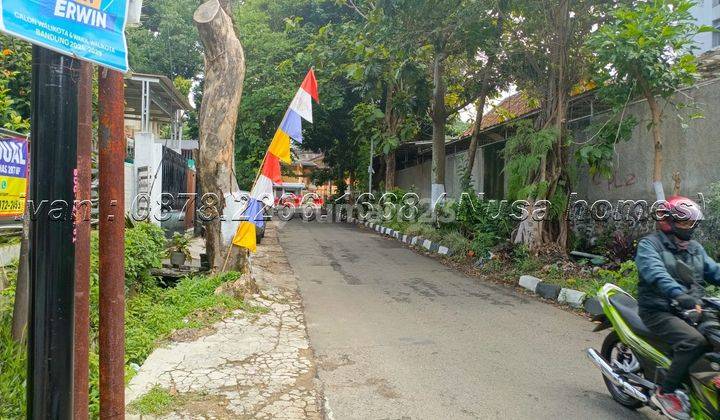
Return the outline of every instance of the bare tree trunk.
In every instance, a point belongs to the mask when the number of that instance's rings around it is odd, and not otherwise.
[[[12,324],[12,337],[17,342],[25,341],[29,311],[29,216],[27,208],[23,220],[23,226],[21,240],[15,295]]]
[[[433,65],[433,84],[434,82],[432,109],[432,125],[433,129],[432,138],[432,183],[431,187],[432,195],[432,201],[431,206],[434,206],[439,194],[444,192],[445,176],[445,128],[447,113],[445,102],[446,89],[444,77],[444,62],[446,55],[442,50],[435,53],[435,59]]]
[[[476,118],[474,124],[473,132],[468,152],[468,157],[467,176],[471,178],[475,162],[484,113],[484,109],[487,99],[488,93],[490,89],[490,77],[497,58],[497,50],[499,49],[504,29],[504,24],[505,10],[507,6],[507,1],[500,1],[499,6],[499,13],[497,23],[497,33],[495,41],[495,50],[490,52],[484,71],[479,95],[476,107]]]
[[[681,172],[677,171],[673,173],[673,196],[677,196],[681,195],[681,181],[682,183]]]
[[[663,145],[661,131],[661,110],[653,94],[649,90],[645,90],[645,94],[652,116],[652,129],[654,148],[654,156],[653,179],[654,182],[662,182],[663,153],[662,155]]]
[[[394,103],[395,85],[392,83],[388,83],[385,101],[385,111],[384,126],[386,135],[397,135],[398,118],[394,109]],[[395,150],[392,150],[385,155],[385,190],[388,191],[395,187],[395,159],[396,155]]]
[[[476,118],[474,124],[473,132],[468,151],[467,176],[472,178],[472,173],[475,163],[483,117],[484,109],[487,97],[487,88],[488,84],[487,80],[484,80],[480,95],[476,105]],[[487,76],[488,71],[484,77]]]
[[[385,190],[389,191],[395,188],[395,179],[396,157],[396,151],[394,150],[388,153],[385,157]]]
[[[205,73],[203,98],[199,114],[199,147],[198,178],[204,194],[212,194],[216,205],[207,200],[202,204],[211,204],[202,208],[203,217],[212,219],[206,224],[206,252],[212,266],[216,269],[223,267],[226,254],[230,249],[229,269],[241,269],[245,266],[246,252],[223,242],[220,217],[225,206],[224,194],[239,190],[234,173],[234,138],[245,73],[245,60],[243,48],[235,33],[232,20],[229,15],[227,1],[209,0],[195,10],[194,18],[205,53]]]

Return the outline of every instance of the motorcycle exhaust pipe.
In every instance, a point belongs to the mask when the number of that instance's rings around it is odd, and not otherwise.
[[[612,368],[598,353],[595,349],[589,347],[586,351],[588,357],[600,370],[604,377],[605,377],[611,382],[623,390],[628,395],[644,403],[648,403],[648,397],[642,392],[623,379],[621,376],[614,372]]]

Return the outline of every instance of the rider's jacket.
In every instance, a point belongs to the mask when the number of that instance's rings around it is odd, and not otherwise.
[[[687,249],[679,249],[673,240],[662,232],[656,232],[647,236],[640,240],[635,260],[639,273],[638,296],[638,303],[641,308],[652,310],[670,311],[670,300],[685,292],[699,298],[705,295],[706,282],[720,286],[720,266],[711,258],[707,254],[703,247],[697,241],[691,240]]]

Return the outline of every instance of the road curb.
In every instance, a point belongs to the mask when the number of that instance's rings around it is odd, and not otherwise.
[[[594,297],[588,297],[586,293],[578,290],[567,288],[561,288],[560,286],[544,282],[539,278],[529,275],[522,275],[518,280],[518,286],[523,288],[546,299],[554,301],[571,307],[575,309],[581,309],[589,315],[595,317],[602,314],[602,308],[598,300]]]
[[[358,219],[347,219],[346,222],[352,224],[362,225],[382,235],[387,236],[414,247],[420,247],[428,252],[448,257],[453,255],[453,250],[450,248],[438,242],[434,242],[419,236],[411,236],[399,231],[383,226],[379,224],[367,221],[364,222]]]

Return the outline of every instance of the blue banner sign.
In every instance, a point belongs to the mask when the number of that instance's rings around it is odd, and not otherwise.
[[[17,216],[24,215],[27,187],[28,159],[28,143],[23,139],[10,138],[12,139],[0,139],[0,217]]]
[[[127,8],[127,0],[0,0],[0,30],[38,45],[72,56],[123,72],[128,72],[128,58],[125,31]]]

